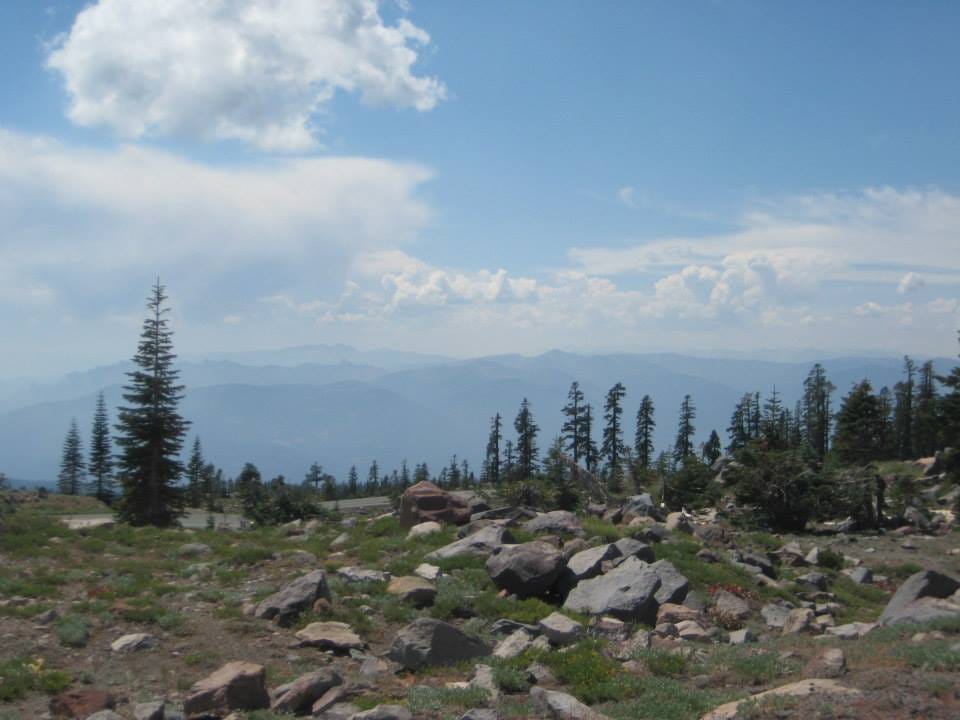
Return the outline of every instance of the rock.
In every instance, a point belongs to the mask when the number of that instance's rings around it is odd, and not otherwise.
[[[360,649],[364,647],[365,643],[352,629],[347,623],[329,621],[311,623],[294,634],[301,647],[315,647],[344,652],[354,649]]]
[[[344,532],[338,535],[331,543],[331,548],[336,550],[345,547],[350,541],[350,533]]]
[[[360,711],[360,708],[353,704],[348,702],[338,702],[318,714],[314,713],[314,718],[318,718],[321,720],[349,720]]]
[[[795,581],[797,585],[805,589],[826,592],[829,580],[825,574],[817,572],[811,572],[797,577]]]
[[[946,600],[960,588],[960,582],[950,577],[931,570],[925,570],[910,576],[897,590],[878,619],[879,625],[891,625],[908,622],[920,622],[940,618],[960,615],[960,607]]]
[[[838,678],[846,672],[846,660],[844,652],[839,648],[828,648],[812,663],[812,673],[818,677],[829,678]]]
[[[50,608],[50,609],[33,617],[34,624],[44,626],[49,625],[61,617],[60,612],[55,608]]]
[[[766,623],[768,628],[773,629],[783,628],[786,622],[790,612],[794,608],[790,604],[779,602],[765,605],[760,612]]]
[[[78,688],[66,690],[56,695],[50,700],[49,709],[53,717],[70,719],[77,718],[86,718],[90,715],[103,710],[115,708],[115,699],[110,693],[94,688]]]
[[[697,620],[700,614],[697,610],[683,605],[672,603],[665,603],[659,607],[656,618],[656,624],[674,624],[688,620]]]
[[[676,630],[680,639],[688,641],[705,641],[710,637],[705,629],[696,620],[686,620],[676,624]]]
[[[208,545],[201,543],[187,543],[180,546],[177,552],[178,556],[182,558],[195,558],[210,555],[212,552],[212,548]]]
[[[574,513],[562,509],[539,514],[534,518],[524,523],[523,527],[527,532],[536,533],[545,533],[575,535],[580,535],[583,531],[580,521]]]
[[[834,680],[828,679],[812,679],[792,683],[752,696],[749,700],[754,701],[772,697],[809,697],[813,696],[842,697],[856,697],[862,695],[859,690],[841,685]],[[700,720],[733,720],[738,717],[738,707],[748,699],[742,699],[724,704],[702,716]]]
[[[470,508],[468,502],[457,496],[450,493],[427,481],[420,481],[403,492],[400,500],[399,521],[402,527],[409,528],[428,521],[443,522],[459,525],[467,523],[470,519]]]
[[[502,659],[510,659],[521,654],[531,646],[532,642],[532,636],[522,629],[518,629],[499,642],[493,650],[493,656]]]
[[[621,661],[630,660],[637,652],[650,649],[652,641],[652,634],[649,630],[639,629],[630,638],[622,642],[615,652],[615,658]]]
[[[559,593],[566,594],[581,581],[595,577],[601,574],[603,562],[622,556],[623,554],[616,544],[604,544],[599,546],[587,549],[577,553],[570,557],[557,582],[557,586]],[[640,546],[649,547],[638,541],[632,540]]]
[[[543,596],[553,585],[564,568],[563,556],[557,549],[543,542],[534,541],[517,545],[506,545],[494,550],[486,563],[487,570],[496,586],[522,598]]]
[[[821,551],[818,546],[814,546],[806,555],[803,560],[809,565],[819,565],[820,559],[820,555]]]
[[[161,700],[135,704],[133,713],[134,715],[134,720],[166,720],[166,709],[165,702]]]
[[[619,552],[622,557],[626,558],[631,557],[635,557],[646,562],[655,563],[655,555],[652,547],[646,543],[631,537],[620,539],[613,544]]]
[[[428,581],[436,581],[442,574],[441,569],[437,566],[426,563],[421,563],[414,571],[415,575]]]
[[[666,516],[665,526],[668,531],[675,532],[681,532],[689,534],[693,532],[693,527],[689,520],[683,512],[671,512]]]
[[[111,643],[111,651],[115,653],[125,653],[149,649],[155,647],[159,641],[155,636],[147,633],[135,633],[122,636]]]
[[[473,675],[469,683],[470,686],[476,687],[486,691],[491,701],[496,701],[500,696],[499,688],[495,680],[493,668],[488,665],[479,664],[475,666]]]
[[[528,666],[525,671],[531,684],[553,684],[557,682],[556,678],[550,669],[546,666],[539,662],[535,662]]]
[[[397,633],[386,656],[405,668],[414,670],[433,665],[443,665],[489,655],[491,649],[480,641],[466,635],[454,626],[439,620],[427,618],[420,618],[411,623]]]
[[[342,686],[335,686],[324,692],[319,698],[315,700],[310,709],[310,714],[314,716],[319,716],[324,714],[338,704],[342,704],[349,695]],[[353,714],[354,710],[349,714]]]
[[[723,590],[719,590],[714,596],[714,610],[719,617],[726,621],[742,621],[748,618],[751,613],[750,607],[746,600],[733,593]]]
[[[657,608],[660,604],[655,596],[662,583],[660,576],[653,570],[654,566],[635,558],[630,558],[606,574],[580,582],[568,595],[563,605],[566,609],[598,615],[608,614],[623,620],[633,620],[650,623],[655,619]]]
[[[628,523],[635,518],[641,518],[650,517],[658,520],[661,516],[658,508],[648,493],[644,493],[626,498],[622,506],[622,521]]]
[[[386,582],[391,578],[389,574],[379,570],[375,570],[351,566],[346,566],[338,569],[337,572],[338,577],[349,583],[378,582]]]
[[[123,716],[111,710],[102,710],[87,717],[86,720],[126,720]]]
[[[448,559],[465,555],[488,555],[495,549],[507,543],[513,543],[513,538],[505,527],[491,526],[482,529],[473,534],[442,547],[426,555],[425,559],[429,560],[442,559]]]
[[[572,696],[558,691],[547,690],[535,685],[530,691],[530,696],[534,703],[544,714],[538,717],[551,718],[558,720],[608,720],[607,716],[595,711]]]
[[[873,574],[871,570],[863,565],[851,568],[845,569],[842,572],[850,578],[854,582],[858,584],[869,584],[873,582]]]
[[[661,583],[655,594],[655,598],[658,604],[671,603],[681,603],[685,600],[689,587],[689,581],[669,562],[664,560],[652,563],[649,567],[660,579]]]
[[[283,626],[288,626],[302,612],[312,607],[316,601],[321,598],[331,601],[331,597],[324,570],[315,570],[301,577],[289,584],[280,591],[262,600],[257,606],[254,612],[255,617],[272,620]]]
[[[462,715],[458,720],[499,720],[500,716],[495,710],[487,709],[471,709]]]
[[[539,631],[554,644],[563,646],[575,642],[584,634],[584,628],[582,624],[558,612],[554,612],[539,621]]]
[[[848,640],[859,639],[877,627],[877,623],[870,623],[855,622],[846,624],[829,627],[825,629],[826,634],[844,640]]]
[[[427,536],[434,533],[442,531],[443,527],[441,524],[435,521],[427,521],[415,525],[411,527],[407,535],[408,540]]]
[[[729,644],[734,645],[741,645],[757,641],[756,637],[748,627],[740,630],[731,631],[729,634],[728,639]]]
[[[302,675],[291,682],[277,688],[271,693],[272,701],[270,707],[273,711],[299,714],[311,711],[315,702],[331,689],[342,684],[342,677],[332,670],[324,669]]]
[[[490,627],[489,632],[493,635],[508,635],[519,629],[523,629],[532,636],[539,632],[539,626],[522,623],[511,619],[503,618],[494,622]]]
[[[413,715],[404,707],[397,705],[382,704],[363,712],[356,713],[351,716],[350,720],[413,720]]]
[[[409,602],[417,607],[426,607],[432,605],[437,593],[436,587],[428,581],[420,577],[414,576],[405,576],[392,579],[387,588],[387,592],[398,597],[405,602]]]
[[[790,611],[783,626],[783,635],[797,634],[811,630],[815,621],[815,616],[812,610],[808,608],[797,608]]]
[[[196,683],[190,688],[184,701],[184,713],[189,720],[193,718],[202,718],[209,715],[222,716],[236,710],[253,710],[270,708],[270,699],[267,691],[265,668],[261,665],[241,661],[228,663],[206,678]]]
[[[770,578],[775,579],[776,575],[775,568],[768,555],[764,553],[754,552],[735,552],[733,557],[743,564],[757,568],[765,575]]]

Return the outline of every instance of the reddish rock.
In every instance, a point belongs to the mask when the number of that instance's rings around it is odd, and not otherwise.
[[[400,522],[403,527],[409,528],[420,523],[430,521],[443,522],[462,525],[470,521],[470,511],[469,504],[461,498],[443,490],[430,482],[422,481],[408,488],[400,498]]]
[[[51,699],[49,706],[51,714],[55,718],[72,719],[76,718],[82,720],[97,712],[115,707],[115,700],[113,696],[105,691],[93,688],[83,688],[79,689],[68,689],[58,694]]]
[[[270,708],[270,699],[267,691],[265,667],[257,664],[241,661],[228,663],[206,678],[194,684],[190,690],[184,703],[184,713],[187,718],[222,717],[234,710],[253,710]]]

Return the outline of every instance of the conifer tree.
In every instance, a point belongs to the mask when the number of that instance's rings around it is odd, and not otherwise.
[[[674,460],[678,465],[683,463],[693,452],[693,438],[695,431],[693,421],[696,417],[696,409],[690,395],[685,395],[681,405],[677,435],[674,447]]]
[[[407,460],[403,458],[401,465],[401,469],[399,477],[400,488],[403,489],[410,487],[411,481]]]
[[[92,426],[90,450],[87,468],[90,480],[89,491],[93,496],[105,503],[110,503],[113,499],[116,491],[112,474],[113,468],[113,461],[111,445],[108,413],[103,392],[98,395],[97,404]]]
[[[919,456],[926,457],[933,455],[938,448],[938,436],[940,424],[938,409],[938,394],[932,361],[927,361],[920,367],[917,389],[914,429],[914,449]]]
[[[764,405],[761,426],[761,435],[769,449],[782,449],[785,443],[784,421],[782,403],[775,385],[771,393]]]
[[[508,480],[512,480],[515,471],[516,463],[514,444],[512,440],[507,440],[504,447],[504,456],[501,477]]]
[[[200,507],[202,492],[202,485],[206,466],[206,462],[203,455],[202,446],[199,436],[195,436],[190,457],[186,467],[187,488],[186,499],[190,507]]]
[[[562,446],[572,457],[575,463],[579,463],[584,453],[582,425],[584,408],[584,395],[580,388],[579,383],[574,381],[571,385],[568,395],[568,401],[562,410],[565,420],[562,427]]]
[[[836,388],[827,378],[825,370],[821,364],[816,363],[811,369],[804,383],[802,406],[802,415],[803,433],[808,444],[818,459],[822,461],[828,451],[831,428],[832,415],[831,408],[831,397]]]
[[[501,465],[500,448],[502,440],[502,419],[500,413],[496,413],[491,422],[487,445],[483,470],[483,478],[484,482],[491,483],[495,485],[500,482],[500,473]]]
[[[346,496],[350,498],[356,498],[359,494],[359,478],[357,469],[355,465],[352,465],[349,472],[346,492]]]
[[[538,452],[537,439],[539,428],[535,422],[527,399],[524,398],[517,416],[514,422],[514,427],[517,434],[516,452],[517,456],[517,472],[521,478],[525,480],[533,476],[537,469]]]
[[[413,481],[414,483],[425,482],[429,482],[431,478],[427,463],[423,462],[415,466]]]
[[[914,456],[913,442],[914,438],[913,422],[914,418],[914,402],[916,365],[909,356],[904,356],[904,380],[896,384],[894,388],[895,401],[894,420],[897,458],[902,459],[908,459]]]
[[[58,476],[58,489],[61,494],[68,495],[78,495],[82,491],[85,475],[85,466],[83,458],[82,445],[76,419],[73,418],[64,441],[60,469]]]
[[[842,462],[864,464],[876,459],[882,454],[882,435],[883,419],[879,400],[873,393],[871,383],[865,379],[853,387],[848,395],[843,398],[836,420],[836,427],[833,443],[834,450]]]
[[[622,400],[625,395],[625,389],[622,383],[617,382],[607,393],[604,410],[604,417],[606,424],[604,428],[601,450],[606,459],[606,466],[608,490],[612,493],[620,493],[623,488],[623,469],[622,462],[623,458],[622,417]]]
[[[379,468],[377,460],[373,460],[369,468],[368,473],[365,494],[368,496],[373,496],[378,494],[380,489],[380,485]]]
[[[653,461],[654,446],[653,435],[656,425],[654,415],[654,405],[650,395],[644,395],[637,413],[635,441],[634,446],[638,467],[644,471],[649,470]]]
[[[730,425],[727,429],[728,437],[731,439],[727,449],[732,452],[746,448],[751,439],[751,421],[752,395],[746,394],[737,404],[732,415]]]
[[[702,454],[704,462],[707,466],[711,466],[721,456],[722,452],[721,442],[716,430],[712,430],[708,440],[704,445]]]
[[[144,322],[138,349],[133,359],[136,369],[128,374],[129,380],[123,396],[129,406],[120,408],[117,443],[120,448],[118,467],[123,493],[116,508],[121,519],[135,525],[171,526],[182,515],[184,504],[183,495],[177,484],[183,469],[179,456],[188,424],[178,413],[178,404],[182,398],[183,386],[178,384],[178,371],[173,368],[174,355],[171,331],[168,326],[165,289],[157,280],[147,304],[149,314]]]
[[[575,474],[577,470],[568,468],[568,463],[564,455],[564,442],[562,437],[558,436],[549,448],[544,466],[544,474],[547,482],[554,491],[553,505],[558,509],[571,511],[575,510],[579,502],[579,494],[577,485],[571,473]]]
[[[947,447],[960,447],[960,364],[952,368],[949,374],[942,376],[937,376],[938,380],[948,391],[940,401],[941,427],[942,438],[940,444]],[[960,332],[957,337],[960,339]]]
[[[593,425],[593,413],[591,404],[587,404],[584,410],[581,426],[581,435],[580,439],[582,456],[586,469],[591,472],[595,472],[599,459],[599,454],[596,443],[594,442],[592,433]]]

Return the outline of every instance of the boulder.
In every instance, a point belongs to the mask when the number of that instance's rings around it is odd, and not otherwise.
[[[568,595],[563,606],[567,609],[597,615],[611,615],[620,619],[653,623],[659,603],[655,596],[662,583],[660,576],[653,570],[653,566],[636,558],[629,558],[606,574],[580,582]]]
[[[470,521],[470,507],[467,501],[442,489],[427,481],[420,481],[403,492],[400,500],[399,519],[401,526],[409,528],[428,521],[443,522],[461,525]]]
[[[545,533],[575,535],[580,535],[583,531],[580,521],[574,513],[562,510],[557,510],[544,513],[540,513],[534,518],[524,523],[523,527],[527,532],[536,533]]]
[[[741,645],[757,641],[756,637],[752,631],[748,628],[743,628],[745,629],[736,630],[729,633],[728,640],[729,644],[734,645]]]
[[[819,591],[827,591],[829,579],[825,574],[818,572],[812,572],[798,576],[795,581],[797,585],[806,590]]]
[[[878,619],[879,625],[890,625],[914,622],[922,622],[939,618],[960,616],[960,606],[948,600],[960,587],[960,582],[946,575],[930,570],[925,570],[910,576],[897,590]]]
[[[692,620],[698,620],[700,613],[696,610],[687,606],[671,603],[665,603],[659,607],[656,618],[656,625],[667,624],[675,624],[683,621]]]
[[[302,714],[312,710],[315,702],[331,689],[342,684],[342,679],[338,673],[329,669],[322,669],[302,675],[291,682],[277,687],[271,694],[271,709],[278,712],[284,712],[296,714]]]
[[[773,629],[783,628],[786,622],[790,612],[794,608],[790,604],[779,602],[765,605],[760,612],[765,621],[768,628]]]
[[[102,710],[87,717],[86,720],[126,720],[123,716],[111,710]]]
[[[300,647],[312,647],[343,652],[353,649],[362,649],[365,644],[347,623],[329,621],[311,623],[294,634]]]
[[[564,560],[561,552],[549,544],[537,541],[515,545],[506,545],[494,550],[486,563],[487,570],[494,583],[499,587],[522,598],[543,596],[554,584],[564,568]]]
[[[852,698],[862,694],[859,690],[841,685],[834,680],[828,679],[812,679],[795,682],[754,695],[748,700],[755,701],[775,697],[845,697]],[[742,699],[729,702],[720,706],[702,716],[700,720],[733,720],[738,717],[738,712],[740,705],[749,699]]]
[[[817,677],[828,678],[835,678],[839,677],[845,673],[847,668],[845,655],[842,649],[838,648],[826,648],[811,664],[809,672]]]
[[[661,517],[659,509],[651,497],[648,493],[644,493],[626,498],[622,506],[622,521],[628,523],[633,519],[639,517],[650,517],[656,519]]]
[[[491,526],[482,529],[473,534],[449,544],[434,551],[425,556],[426,560],[448,559],[465,555],[488,555],[495,549],[514,540],[506,528],[498,526]]]
[[[518,629],[499,642],[493,650],[493,656],[504,660],[507,660],[518,656],[528,649],[532,643],[532,636],[523,629]]]
[[[210,716],[222,717],[236,710],[254,710],[270,708],[270,700],[266,686],[266,673],[263,665],[239,661],[226,664],[206,678],[197,682],[190,688],[184,701],[184,713],[188,720]]]
[[[337,576],[345,581],[349,583],[378,582],[385,582],[389,580],[390,575],[383,571],[351,566],[345,566],[337,569]]]
[[[427,536],[434,533],[442,531],[443,527],[441,524],[435,521],[427,521],[415,525],[411,527],[407,535],[408,540]]]
[[[845,569],[842,572],[850,578],[854,583],[861,584],[869,584],[873,582],[873,574],[871,570],[865,566],[861,566]]]
[[[689,534],[693,532],[693,527],[689,520],[683,512],[672,512],[667,515],[665,522],[665,526],[668,531],[675,532],[681,532]]]
[[[603,562],[624,555],[615,544],[604,544],[599,546],[587,549],[577,553],[570,557],[557,582],[558,592],[567,593],[581,581],[600,575],[602,571]],[[632,541],[644,546],[649,547],[638,541]]]
[[[608,720],[608,716],[595,711],[572,696],[562,692],[545,689],[535,685],[529,692],[534,704],[543,714],[538,716],[544,718],[552,718],[556,720]]]
[[[646,543],[631,537],[620,539],[613,544],[623,558],[636,557],[641,560],[651,563],[655,562],[655,555],[652,547]]]
[[[555,645],[566,645],[575,642],[584,634],[584,628],[582,624],[558,612],[554,612],[539,621],[539,631]]]
[[[438,566],[427,563],[421,563],[414,571],[415,575],[428,581],[435,581],[442,575],[442,571]]]
[[[375,707],[369,710],[353,714],[349,720],[413,720],[413,715],[405,708],[399,705],[383,704]]]
[[[828,627],[825,630],[826,634],[842,640],[852,640],[861,638],[877,627],[876,623],[853,622],[847,624]]]
[[[76,718],[86,718],[90,715],[105,709],[113,709],[115,705],[115,699],[110,693],[94,688],[77,688],[66,690],[56,695],[50,700],[49,707],[50,713],[55,718],[71,719]]]
[[[166,714],[166,705],[164,701],[160,700],[141,703],[137,703],[134,707],[133,715],[135,720],[165,720]]]
[[[437,593],[436,587],[430,582],[418,576],[403,576],[392,579],[387,588],[387,592],[398,597],[402,600],[418,607],[424,607],[432,605]]]
[[[407,669],[416,670],[426,666],[451,664],[463,660],[486,656],[490,655],[490,648],[482,642],[468,636],[454,626],[439,620],[428,618],[419,618],[399,631],[395,637],[387,654],[388,657]]]
[[[783,626],[783,635],[797,634],[811,630],[815,621],[815,616],[813,611],[808,608],[797,608],[790,611]]]
[[[278,592],[262,600],[257,606],[254,612],[255,617],[272,620],[283,626],[289,625],[300,613],[313,607],[314,603],[321,598],[331,601],[331,596],[324,570],[315,570],[297,579]]]
[[[655,594],[655,598],[658,604],[671,603],[682,603],[686,598],[689,588],[689,581],[669,562],[665,560],[660,560],[649,565],[650,569],[660,578],[660,585]]]
[[[733,593],[723,590],[719,590],[714,596],[714,610],[721,619],[736,621],[742,621],[748,618],[751,612],[750,607],[746,600]]]
[[[111,651],[115,653],[125,653],[149,649],[155,647],[158,643],[158,639],[153,635],[146,633],[133,633],[121,637],[111,643]]]

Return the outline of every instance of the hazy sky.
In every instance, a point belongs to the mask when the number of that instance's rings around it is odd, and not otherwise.
[[[125,358],[133,353],[148,286],[158,274],[172,295],[178,350],[189,353],[337,342],[468,355],[506,351],[789,347],[955,354],[960,312],[960,3],[855,1],[790,3],[761,0],[478,2],[376,0],[5,0],[0,6],[0,376],[40,374]]]

